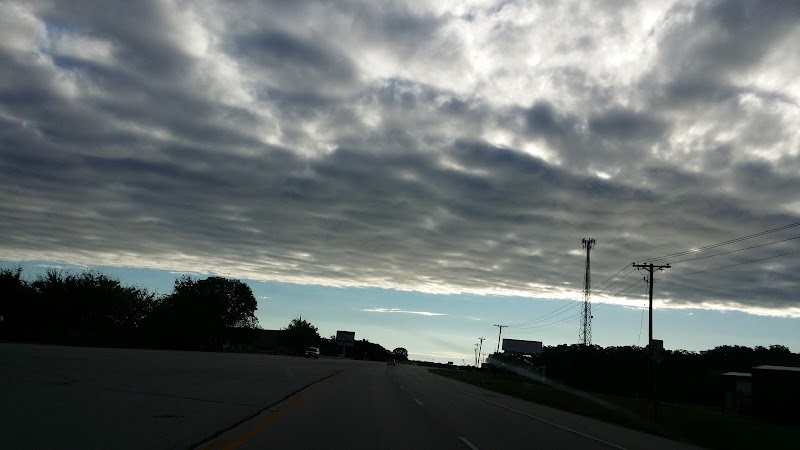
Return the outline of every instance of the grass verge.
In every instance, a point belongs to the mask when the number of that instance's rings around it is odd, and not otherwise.
[[[646,401],[632,398],[582,392],[558,388],[532,381],[515,374],[461,371],[446,369],[428,369],[431,373],[478,386],[496,392],[600,420],[712,449],[750,449],[754,448],[795,449],[800,441],[800,428],[766,422],[752,418],[723,414],[717,409],[691,405],[659,404],[655,416],[652,405]]]

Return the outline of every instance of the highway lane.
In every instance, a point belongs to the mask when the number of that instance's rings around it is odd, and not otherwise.
[[[309,449],[525,449],[536,448],[559,449],[668,448],[672,449],[691,448],[687,445],[511,398],[430,374],[424,368],[405,365],[386,367],[372,363],[347,369],[315,385],[258,416],[203,444],[199,448],[208,450],[278,448]]]
[[[310,449],[462,449],[457,440],[439,432],[437,425],[426,417],[422,408],[404,393],[386,373],[385,364],[367,363],[361,367],[345,370],[281,404],[205,445],[200,445],[200,449],[265,448]]]
[[[71,448],[94,449],[187,448],[275,403],[304,387],[359,362],[336,360],[308,360],[301,358],[263,355],[66,347],[1,343],[0,348],[0,447],[14,449]]]
[[[684,448],[681,444],[491,392],[428,373],[425,368],[407,365],[389,367],[382,363],[329,359],[309,359],[266,355],[83,348],[13,344],[0,344],[0,447],[12,449],[80,448],[85,449],[255,448],[398,449],[631,448]]]

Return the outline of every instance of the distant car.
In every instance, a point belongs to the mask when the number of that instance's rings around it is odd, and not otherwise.
[[[320,352],[319,348],[315,347],[309,347],[305,352],[305,353],[304,357],[308,358],[309,357],[313,357],[314,359],[318,359],[320,354]]]
[[[387,367],[388,365],[395,366],[396,364],[396,360],[393,358],[389,358],[387,361]]]

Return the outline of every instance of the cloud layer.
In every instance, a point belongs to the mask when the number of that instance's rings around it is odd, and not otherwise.
[[[580,239],[594,236],[593,280],[604,280],[629,263],[800,222],[800,55],[800,7],[793,1],[648,2],[637,5],[609,2],[419,2],[213,2],[90,2],[11,1],[0,4],[0,226],[3,257],[216,272],[249,278],[343,286],[374,286],[430,292],[465,292],[579,298],[585,261]],[[664,281],[658,293],[670,306],[740,309],[757,313],[800,316],[797,254]],[[796,239],[717,257],[675,264],[670,276],[765,258],[800,249]],[[720,249],[749,247],[800,235],[800,226]],[[636,280],[636,273],[603,294],[613,294]]]
[[[404,310],[397,308],[372,308],[368,309],[360,309],[364,312],[387,313],[396,313],[417,315],[428,316],[445,316],[448,314],[425,311],[416,311]]]

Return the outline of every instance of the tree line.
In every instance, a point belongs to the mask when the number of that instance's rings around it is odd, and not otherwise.
[[[186,276],[176,279],[171,293],[160,296],[143,288],[124,285],[119,281],[101,273],[89,271],[77,274],[51,270],[31,282],[24,280],[21,268],[0,269],[0,341],[28,342],[45,344],[217,351],[224,350],[249,351],[264,351],[289,354],[301,354],[310,346],[318,347],[323,355],[338,355],[343,351],[336,343],[334,335],[328,338],[320,336],[318,328],[301,317],[292,319],[286,327],[279,330],[262,330],[255,315],[257,302],[249,286],[239,280],[219,277],[196,279]],[[400,360],[407,359],[407,351],[401,348],[390,351],[363,338],[346,350],[348,357],[367,360],[385,361],[391,356]]]
[[[400,361],[406,361],[408,357],[408,352],[405,348],[399,347],[391,351],[376,343],[371,342],[366,339],[356,340],[352,346],[344,349],[336,343],[335,335],[327,338],[321,336],[317,327],[301,317],[291,319],[288,326],[278,331],[275,335],[274,341],[269,343],[280,351],[295,353],[301,352],[310,347],[317,347],[322,355],[333,356],[344,354],[349,358],[374,361],[387,361],[390,357]],[[267,329],[261,332],[268,332]]]
[[[0,270],[0,340],[70,345],[215,350],[229,342],[251,339],[259,324],[255,316],[257,303],[249,286],[238,280],[219,277],[196,279],[186,276],[176,279],[171,293],[160,296],[143,288],[124,285],[117,280],[97,272],[68,273],[51,269],[31,283],[22,278],[22,268]]]
[[[663,350],[660,354],[660,362],[653,362],[657,383],[657,398],[667,401],[684,402],[718,406],[723,395],[725,386],[721,375],[726,372],[749,372],[754,367],[760,365],[772,365],[800,367],[800,354],[791,352],[786,346],[780,345],[750,347],[726,345],[705,351]],[[546,377],[586,391],[633,397],[647,398],[649,394],[647,348],[635,346],[618,346],[602,347],[597,345],[564,344],[556,346],[545,346],[541,354],[522,358],[494,353],[493,358],[519,363],[531,368],[545,368]]]

